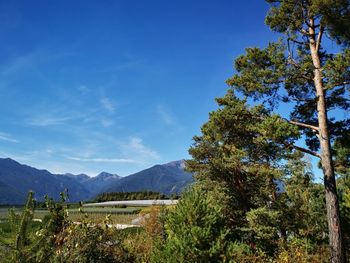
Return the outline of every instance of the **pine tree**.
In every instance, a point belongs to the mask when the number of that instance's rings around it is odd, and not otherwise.
[[[209,121],[202,126],[202,136],[195,136],[193,145],[189,151],[193,159],[187,162],[188,169],[195,173],[196,180],[207,184],[218,183],[223,187],[229,197],[229,204],[227,210],[229,221],[236,233],[238,241],[242,239],[242,234],[238,229],[247,225],[246,213],[252,209],[268,205],[276,199],[277,188],[276,181],[281,175],[281,161],[289,157],[291,150],[285,147],[284,143],[293,141],[298,138],[298,129],[275,115],[269,115],[268,111],[262,106],[249,107],[246,101],[236,97],[230,90],[223,98],[216,99],[220,108],[214,112],[210,113]],[[278,122],[280,125],[271,125]]]
[[[296,146],[295,142],[286,141],[284,146],[296,149],[320,159],[324,175],[324,179],[331,262],[345,262],[345,255],[340,224],[339,205],[337,194],[334,168],[332,143],[345,135],[345,131],[349,130],[350,120],[346,119],[333,118],[329,117],[332,110],[349,109],[349,92],[350,76],[349,72],[350,62],[350,9],[349,0],[267,0],[271,7],[266,19],[266,23],[273,31],[281,33],[282,39],[276,43],[269,43],[266,49],[254,48],[247,48],[246,54],[237,58],[235,62],[236,74],[227,81],[233,90],[262,103],[268,106],[271,112],[277,108],[281,103],[288,103],[292,108],[288,122],[299,127],[300,131],[306,138],[305,142],[307,147]],[[326,39],[333,41],[337,47],[338,53],[331,53],[334,48],[327,48]],[[278,125],[271,123],[271,127]]]
[[[176,207],[169,211],[165,218],[165,242],[155,250],[153,255],[152,262],[164,263],[179,262],[226,262],[231,258],[228,258],[229,248],[229,244],[227,237],[229,231],[223,222],[225,221],[219,195],[214,196],[211,192],[204,191],[197,185],[186,190]]]

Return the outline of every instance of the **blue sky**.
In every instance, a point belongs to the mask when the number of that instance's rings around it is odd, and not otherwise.
[[[224,95],[227,89],[225,82],[233,73],[233,59],[244,52],[245,47],[266,45],[268,41],[276,38],[264,24],[264,19],[268,6],[262,1],[251,0],[243,1],[140,1],[0,1],[0,113],[0,156],[13,158],[23,163],[58,173],[72,172],[93,175],[103,171],[127,175],[156,164],[189,157],[187,151],[192,142],[192,136],[200,134],[200,127],[208,118],[208,113],[216,108],[214,98]]]

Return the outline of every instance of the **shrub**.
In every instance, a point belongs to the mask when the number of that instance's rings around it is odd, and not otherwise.
[[[207,192],[202,191],[197,187],[191,187],[185,191],[181,199],[174,209],[169,211],[165,219],[165,241],[156,248],[153,255],[152,262],[220,262],[228,260],[228,243],[226,239],[229,233],[225,226],[221,207],[218,200]]]

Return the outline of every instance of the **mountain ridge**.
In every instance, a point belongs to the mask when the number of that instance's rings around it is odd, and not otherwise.
[[[141,191],[146,190],[155,191],[154,186],[157,185],[157,191],[167,195],[176,194],[182,191],[185,186],[189,184],[193,181],[192,174],[184,171],[185,164],[184,160],[170,162],[162,165],[157,164],[151,167],[130,175],[122,178],[107,188],[103,189],[104,192],[124,192]]]
[[[107,191],[137,191],[148,190],[163,193],[168,195],[181,192],[184,187],[193,181],[192,174],[188,173],[184,171],[184,160],[175,161],[160,165],[158,164],[133,174],[123,177],[118,175],[105,172],[101,172],[97,176],[91,177],[85,174],[79,174],[75,175],[70,173],[62,174],[54,174],[44,169],[38,169],[18,162],[10,158],[0,158],[0,204],[21,204],[25,201],[28,191],[31,190],[35,192],[35,197],[40,201],[44,200],[44,196],[47,194],[51,197],[57,200],[59,199],[59,193],[68,189],[70,201],[74,202],[84,200],[88,200],[101,193]]]

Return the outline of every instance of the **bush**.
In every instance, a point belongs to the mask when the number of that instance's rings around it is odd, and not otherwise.
[[[165,241],[156,248],[152,258],[152,262],[215,262],[223,262],[228,260],[228,243],[226,239],[229,232],[225,227],[224,220],[221,207],[218,200],[213,196],[206,192],[202,191],[197,187],[191,187],[185,191],[181,199],[174,209],[169,211],[165,219]]]
[[[153,206],[148,209],[143,210],[142,217],[140,222],[142,226],[138,232],[134,235],[130,235],[124,242],[125,245],[134,257],[136,262],[144,263],[148,262],[152,262],[151,257],[152,253],[157,246],[163,242],[164,236],[164,229],[163,218],[165,211],[165,207]]]
[[[278,246],[278,241],[279,237],[278,235],[279,231],[278,227],[280,219],[280,212],[272,210],[265,207],[260,207],[256,209],[251,209],[248,213],[247,211],[248,228],[245,229],[250,237],[252,243],[258,250],[262,250],[272,256],[276,250]]]
[[[56,257],[57,262],[83,262],[89,263],[92,262],[106,263],[111,262],[122,262],[120,263],[134,262],[134,259],[123,245],[123,240],[122,236],[119,236],[118,230],[109,228],[104,228],[100,226],[90,226],[87,224],[75,225],[77,224],[72,224],[62,232],[61,232],[57,239],[58,243],[58,247]]]
[[[329,249],[327,246],[313,245],[306,239],[295,238],[289,241],[287,245],[282,245],[278,255],[276,255],[274,262],[279,263],[324,263],[329,262]]]

